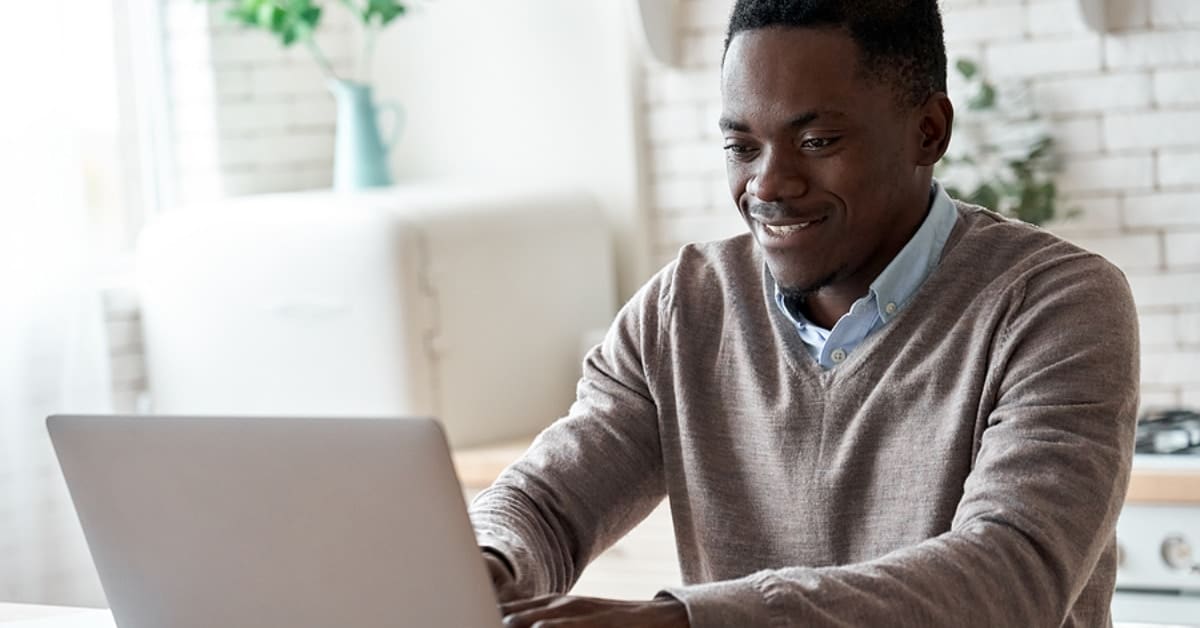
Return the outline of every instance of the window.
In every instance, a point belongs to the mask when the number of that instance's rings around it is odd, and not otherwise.
[[[0,60],[8,89],[0,105],[0,179],[8,182],[0,188],[0,206],[9,206],[0,215],[4,230],[46,224],[45,213],[56,214],[55,220],[67,220],[59,227],[84,230],[86,247],[103,269],[128,256],[143,219],[166,201],[164,137],[161,56],[161,32],[157,0],[72,0],[64,3],[20,2],[6,7],[5,25],[0,27]],[[33,211],[44,204],[50,209]]]

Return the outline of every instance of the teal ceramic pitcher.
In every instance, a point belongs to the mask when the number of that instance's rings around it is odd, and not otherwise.
[[[369,85],[343,80],[332,80],[328,86],[336,98],[337,114],[334,166],[334,188],[342,191],[390,185],[391,181],[388,162],[389,152],[400,134],[402,123],[402,111],[398,105],[387,103],[377,109],[372,96],[372,89]],[[380,134],[379,114],[382,109],[394,112],[394,128],[388,141],[384,142]]]

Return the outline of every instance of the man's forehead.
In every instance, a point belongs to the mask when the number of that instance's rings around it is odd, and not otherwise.
[[[835,116],[850,117],[864,98],[878,98],[877,87],[864,80],[857,63],[857,46],[844,30],[824,28],[771,27],[741,32],[731,40],[721,74],[723,116],[732,122],[745,122],[746,117],[767,115],[779,124],[794,125],[797,118],[806,117],[827,120]]]
[[[780,119],[780,124],[788,128],[798,130],[817,123],[835,123],[848,121],[849,117],[845,111],[826,107],[822,108],[797,111],[789,116],[787,112],[781,110],[782,116],[774,116]],[[751,118],[760,120],[761,116],[747,115],[735,107],[730,107],[726,105],[718,122],[720,129],[725,132],[734,132],[751,133],[755,131],[751,123]]]
[[[743,98],[753,94],[761,96],[771,94],[777,97],[793,97],[801,93],[851,91],[857,87],[853,84],[859,73],[853,41],[846,37],[833,37],[828,32],[809,29],[763,29],[740,34],[732,41],[721,72],[721,90],[726,98]]]

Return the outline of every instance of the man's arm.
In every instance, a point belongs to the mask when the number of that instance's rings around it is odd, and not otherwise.
[[[622,309],[602,344],[587,355],[576,398],[567,415],[537,437],[529,451],[472,502],[470,513],[480,546],[506,560],[513,578],[497,588],[503,602],[568,591],[591,560],[649,514],[665,495],[658,427],[658,412],[646,381],[661,349],[661,317],[666,316],[665,296],[673,268],[673,263],[651,280]],[[491,562],[493,574],[505,576]]]
[[[1113,533],[1128,481],[1136,419],[1138,379],[1137,317],[1128,287],[1121,273],[1097,256],[1081,256],[1038,270],[997,342],[995,404],[949,532],[866,563],[837,567],[768,569],[737,580],[667,589],[686,604],[693,627],[770,625],[816,627],[883,626],[1059,626],[1080,595]],[[1098,625],[1105,617],[1084,618],[1083,625]]]

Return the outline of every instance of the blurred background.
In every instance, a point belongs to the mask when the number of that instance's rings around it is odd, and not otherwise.
[[[730,0],[435,0],[427,2],[207,2],[188,0],[10,0],[0,21],[0,356],[0,600],[104,604],[42,424],[54,412],[278,412],[344,414],[430,413],[446,419],[455,445],[481,444],[532,433],[567,409],[581,357],[624,301],[684,244],[743,232],[725,182],[719,130],[719,65]],[[1127,273],[1142,317],[1142,402],[1147,409],[1200,408],[1200,1],[1180,0],[942,0],[958,124],[950,161],[939,174],[962,194],[1030,220],[1107,257]]]

